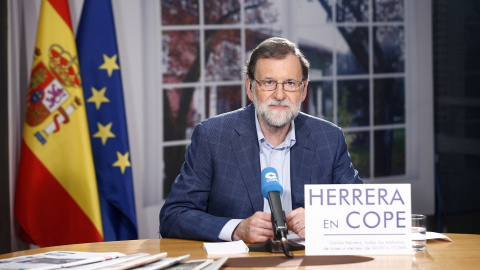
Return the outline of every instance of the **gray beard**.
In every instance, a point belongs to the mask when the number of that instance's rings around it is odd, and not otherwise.
[[[295,106],[291,103],[285,99],[281,101],[277,100],[273,98],[269,98],[266,102],[261,105],[260,106],[254,88],[252,88],[253,96],[253,100],[254,106],[258,114],[264,122],[271,126],[278,128],[284,127],[294,119],[298,114],[300,109],[301,101]],[[269,105],[277,105],[286,106],[290,109],[288,111],[271,109],[269,111]]]

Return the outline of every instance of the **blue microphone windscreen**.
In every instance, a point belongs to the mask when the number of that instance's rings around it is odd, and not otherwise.
[[[272,191],[278,191],[281,196],[283,192],[283,188],[280,183],[278,178],[278,174],[274,167],[267,167],[261,171],[261,181],[262,195],[266,198],[268,199],[268,193]]]

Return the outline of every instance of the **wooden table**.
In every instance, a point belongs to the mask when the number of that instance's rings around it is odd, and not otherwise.
[[[480,235],[466,234],[445,234],[454,241],[450,242],[443,240],[428,240],[427,245],[427,251],[423,252],[418,252],[413,255],[390,255],[368,256],[375,260],[359,263],[328,266],[319,266],[314,268],[325,269],[439,269],[480,269]],[[42,248],[16,252],[0,255],[0,259],[10,258],[16,256],[29,255],[58,250],[73,251],[98,252],[121,252],[127,254],[142,252],[146,252],[151,254],[164,252],[168,252],[168,257],[172,257],[189,254],[191,259],[219,258],[213,257],[207,255],[202,246],[203,242],[197,241],[174,239],[148,239],[146,240],[118,241],[70,245]],[[251,252],[247,254],[234,256],[236,257],[281,256],[285,256],[281,253],[273,253]],[[294,255],[299,256],[304,255],[304,251],[294,251]],[[311,269],[314,267],[295,267],[295,269]],[[280,269],[288,269],[286,266]]]

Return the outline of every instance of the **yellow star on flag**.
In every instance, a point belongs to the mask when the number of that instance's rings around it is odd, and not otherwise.
[[[96,108],[98,111],[100,107],[103,102],[110,102],[110,101],[106,96],[105,98],[106,87],[103,88],[99,90],[93,87],[91,88],[92,92],[92,96],[86,101],[89,102],[94,102],[96,106]]]
[[[123,155],[119,152],[117,150],[117,160],[116,162],[112,164],[112,166],[119,167],[120,167],[122,174],[124,174],[126,167],[130,167],[131,165],[131,164],[128,159],[129,159],[129,152],[126,152],[125,155]]]
[[[111,132],[112,122],[106,125],[105,126],[100,123],[97,122],[97,124],[99,131],[92,136],[95,138],[101,138],[103,146],[104,145],[105,145],[108,138],[115,138],[115,134],[114,134]]]
[[[99,68],[99,69],[103,69],[107,70],[108,75],[110,78],[114,70],[118,70],[121,68],[116,64],[117,56],[116,54],[111,57],[106,56],[108,55],[103,54],[104,62]]]

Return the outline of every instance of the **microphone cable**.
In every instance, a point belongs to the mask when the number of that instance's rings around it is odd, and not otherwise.
[[[288,241],[285,235],[282,232],[281,243],[282,249],[284,254],[285,254],[287,258],[292,258],[294,257],[293,253],[289,253]]]

